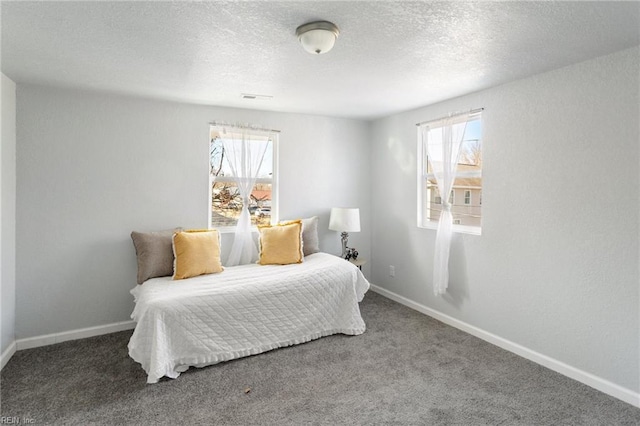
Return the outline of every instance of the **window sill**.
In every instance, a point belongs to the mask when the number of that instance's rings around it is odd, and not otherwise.
[[[458,233],[473,235],[481,235],[481,231],[482,231],[481,227],[469,226],[461,225],[457,224],[453,224],[452,227],[453,232]],[[417,226],[420,228],[437,230],[438,226],[438,222],[430,222],[432,221]]]
[[[235,233],[236,231],[236,226],[230,226],[232,227],[227,226],[223,227],[211,227],[211,226],[207,229],[211,230],[215,229],[219,231],[222,234]],[[253,225],[255,226],[251,226],[251,232],[255,232],[257,233],[259,231],[257,226]]]
[[[217,230],[222,234],[235,233],[237,227],[233,226],[229,227],[230,226],[221,227],[217,227],[213,226],[215,227],[209,227],[210,230],[216,229]],[[252,232],[258,232],[258,230],[256,226],[252,226],[251,229]]]

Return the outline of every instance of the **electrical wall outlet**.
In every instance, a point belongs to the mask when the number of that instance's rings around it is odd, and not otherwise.
[[[391,277],[395,277],[395,266],[391,265],[389,267],[389,276]]]

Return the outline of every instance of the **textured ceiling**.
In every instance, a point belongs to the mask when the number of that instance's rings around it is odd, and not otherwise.
[[[2,33],[2,71],[16,82],[92,89],[204,104],[371,119],[447,99],[640,44],[640,2],[373,2],[369,1],[325,2],[274,2],[270,1],[230,2],[1,2]],[[342,31],[333,51],[316,57],[304,51],[295,37],[295,27],[313,20],[330,20]],[[274,96],[268,100],[242,100],[241,92]]]

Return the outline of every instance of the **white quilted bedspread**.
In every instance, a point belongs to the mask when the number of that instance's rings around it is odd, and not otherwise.
[[[276,266],[246,265],[227,268],[221,273],[174,281],[170,277],[154,278],[131,290],[136,302],[132,317],[137,324],[128,346],[130,356],[142,365],[148,376],[147,383],[154,383],[164,376],[175,378],[192,366],[201,367],[286,346],[302,343],[324,336],[339,333],[354,335],[362,334],[366,329],[358,307],[370,285],[356,266],[337,257],[322,252],[305,257],[303,264]]]

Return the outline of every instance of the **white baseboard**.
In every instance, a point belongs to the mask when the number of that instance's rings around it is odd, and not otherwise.
[[[8,346],[8,348],[1,354],[0,359],[0,371],[2,370],[14,354],[16,352],[16,348],[17,346],[15,341]]]
[[[536,363],[589,386],[634,406],[640,408],[640,394],[597,376],[574,367],[493,334],[454,318],[385,289],[372,284],[371,290],[381,295],[463,331]]]
[[[74,340],[101,335],[132,329],[136,326],[134,321],[124,321],[105,325],[92,327],[45,335],[22,339],[16,341],[17,350],[21,350],[50,345],[67,341]]]

